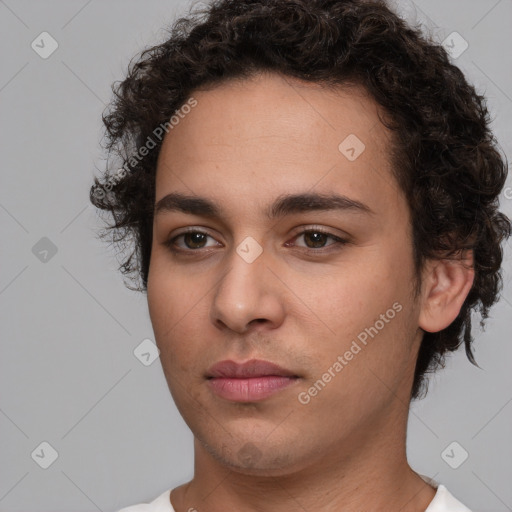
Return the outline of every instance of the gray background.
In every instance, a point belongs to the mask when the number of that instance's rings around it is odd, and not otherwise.
[[[153,337],[144,295],[125,289],[112,251],[94,236],[100,222],[87,199],[95,165],[101,168],[101,113],[111,97],[110,83],[122,78],[129,59],[146,46],[163,40],[163,27],[190,6],[190,2],[156,0],[146,1],[54,1],[0,0],[0,40],[3,61],[0,70],[0,137],[2,150],[0,208],[3,244],[0,284],[2,339],[0,365],[0,511],[111,511],[130,504],[151,500],[165,490],[187,481],[192,475],[192,436],[172,402],[158,359],[146,367],[132,353],[144,339]],[[470,365],[462,351],[449,358],[447,368],[432,378],[428,397],[412,406],[408,439],[409,460],[414,469],[439,481],[475,511],[512,511],[512,392],[510,331],[512,310],[511,241],[506,252],[504,299],[494,309],[486,331],[478,336],[474,352],[483,371]],[[510,53],[512,46],[512,0],[421,0],[398,2],[398,11],[410,21],[416,19],[440,42],[456,30],[470,46],[455,62],[486,97],[494,119],[493,127],[504,152],[512,159],[512,69]],[[42,59],[30,46],[43,31],[50,33],[60,46],[48,59]],[[465,449],[470,457],[455,470],[440,456],[453,440],[459,444],[448,451],[453,461],[461,460]],[[502,199],[503,210],[512,216],[512,181]],[[51,452],[40,443],[49,442],[59,456],[46,470],[38,465],[50,460]]]

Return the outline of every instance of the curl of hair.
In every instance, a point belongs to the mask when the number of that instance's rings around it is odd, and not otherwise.
[[[480,312],[482,328],[492,305],[498,300],[501,287],[502,242],[511,235],[511,222],[499,210],[498,198],[506,180],[507,164],[489,127],[490,120],[485,101],[466,80],[462,72],[450,62],[445,50],[422,33],[420,27],[410,27],[381,1],[349,0],[214,0],[205,9],[197,9],[174,23],[165,42],[142,51],[138,59],[129,63],[126,79],[113,85],[114,97],[103,117],[106,140],[105,149],[126,171],[119,180],[108,167],[101,178],[95,178],[90,194],[91,203],[108,214],[111,221],[102,236],[112,232],[114,242],[130,250],[120,265],[121,272],[139,282],[137,289],[146,290],[151,248],[156,166],[162,140],[155,140],[154,130],[172,117],[197,88],[213,87],[228,80],[242,80],[260,72],[272,72],[333,88],[354,85],[363,86],[383,108],[382,122],[393,132],[393,146],[390,151],[395,176],[409,203],[413,227],[413,250],[417,274],[427,259],[459,257],[466,249],[473,252],[475,275],[474,283],[455,321],[440,332],[424,334],[417,361],[411,399],[426,395],[428,384],[426,374],[444,366],[446,353],[456,350],[463,342],[470,362],[476,364],[472,351],[471,311]],[[134,155],[151,137],[156,145],[141,161],[134,159]]]

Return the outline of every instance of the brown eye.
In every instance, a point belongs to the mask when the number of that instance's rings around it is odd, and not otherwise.
[[[206,234],[199,232],[189,232],[191,233],[186,233],[182,235],[185,244],[188,248],[193,249],[202,248],[206,242],[207,236]]]
[[[215,240],[205,232],[197,230],[189,230],[165,241],[163,244],[173,251],[192,252],[205,248],[205,249],[213,247],[216,245]],[[208,243],[208,239],[210,239],[215,243]]]
[[[320,248],[324,246],[327,241],[330,237],[324,233],[316,231],[307,231],[303,233],[304,239],[306,241],[306,245],[310,248]]]
[[[332,234],[316,228],[303,231],[296,236],[294,240],[304,239],[304,245],[299,244],[296,246],[311,250],[318,253],[322,249],[337,245],[343,245],[347,242],[339,237]],[[332,243],[326,243],[330,238]],[[314,250],[318,248],[318,251]]]

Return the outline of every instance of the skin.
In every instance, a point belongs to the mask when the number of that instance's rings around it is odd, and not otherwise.
[[[354,512],[379,510],[424,511],[436,493],[408,466],[405,443],[409,402],[415,363],[423,330],[435,332],[453,322],[472,284],[471,255],[452,261],[428,262],[422,274],[420,294],[415,297],[410,215],[406,200],[392,174],[387,151],[392,136],[379,120],[377,104],[358,86],[334,91],[276,74],[263,73],[251,78],[193,92],[198,104],[166,136],[159,157],[156,178],[156,203],[171,192],[199,196],[217,202],[223,212],[216,218],[162,209],[156,216],[147,290],[149,310],[165,376],[177,407],[194,435],[195,463],[194,479],[170,492],[176,512],[242,510],[279,512],[305,510]],[[268,360],[292,371],[301,378],[267,399],[251,403],[231,402],[212,393],[204,374],[214,363],[228,359],[243,362],[253,358]],[[343,195],[367,205],[373,213],[353,211],[307,211],[269,220],[264,211],[281,195],[302,192]],[[403,308],[305,405],[298,400],[350,347],[358,334],[371,326],[397,302]],[[337,147],[351,133],[365,143],[365,150],[352,162]],[[254,238],[264,251],[250,264],[235,251],[247,236]],[[189,226],[209,234],[205,238],[180,237],[173,242],[182,252],[173,252],[167,243]],[[349,241],[342,245],[327,237],[300,234],[316,227]]]

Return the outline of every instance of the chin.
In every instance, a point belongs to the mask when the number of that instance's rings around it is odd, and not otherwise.
[[[300,455],[293,447],[295,443],[287,443],[283,450],[279,450],[277,446],[265,443],[265,439],[255,442],[245,439],[236,444],[230,443],[225,443],[220,446],[205,443],[201,442],[202,447],[220,464],[230,470],[238,473],[255,476],[270,477],[284,476],[293,472],[301,470],[305,465],[301,464]],[[308,459],[307,455],[304,459]]]

